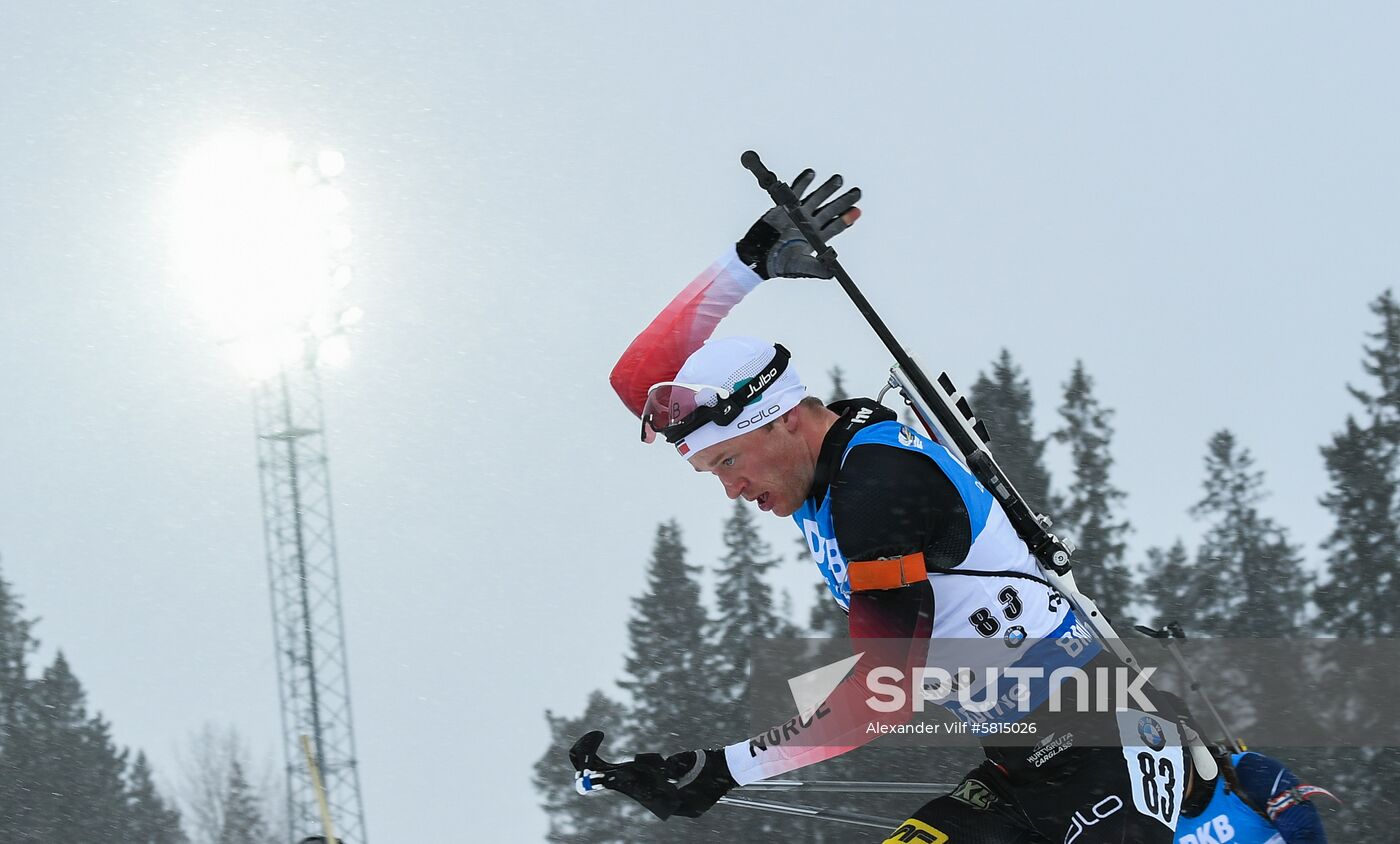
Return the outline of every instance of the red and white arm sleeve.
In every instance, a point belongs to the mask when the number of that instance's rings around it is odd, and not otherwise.
[[[756,288],[763,279],[741,261],[732,246],[725,254],[687,285],[630,344],[612,370],[610,382],[623,402],[634,415],[640,416],[648,390],[653,384],[673,379],[687,358],[709,338],[719,323],[743,297]]]
[[[867,702],[874,696],[866,680],[872,670],[885,665],[901,669],[903,678],[913,677],[916,668],[925,664],[932,625],[933,597],[930,585],[923,583],[887,592],[853,593],[849,617],[852,649],[863,654],[849,675],[807,719],[795,718],[753,738],[727,746],[724,750],[732,778],[741,786],[773,777],[841,755],[882,735],[881,727],[907,723],[912,718],[913,702],[908,683],[902,684],[905,692],[903,706],[888,712],[875,709]]]

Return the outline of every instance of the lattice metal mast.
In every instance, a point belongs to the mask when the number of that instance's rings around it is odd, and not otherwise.
[[[313,363],[285,367],[278,375],[254,386],[254,402],[268,567],[287,768],[289,829],[293,840],[319,830],[320,822],[315,795],[298,748],[301,734],[311,737],[332,814],[340,833],[355,844],[366,841],[356,755],[323,412],[318,375]]]

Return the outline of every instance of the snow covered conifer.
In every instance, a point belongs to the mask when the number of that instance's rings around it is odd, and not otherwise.
[[[243,771],[241,764],[235,758],[230,767],[230,773],[224,805],[224,817],[217,844],[268,844],[271,840],[259,807],[259,802]]]
[[[1238,637],[1277,637],[1297,634],[1306,612],[1314,578],[1303,568],[1301,550],[1287,539],[1287,530],[1260,512],[1259,505],[1266,496],[1263,472],[1255,469],[1253,457],[1227,429],[1213,435],[1208,444],[1203,497],[1190,511],[1209,525],[1197,553],[1194,576],[1226,587],[1197,590],[1192,624],[1208,635]]]
[[[0,577],[0,841],[21,841],[22,822],[19,811],[25,799],[25,780],[30,748],[24,740],[25,719],[28,709],[29,684],[28,675],[28,659],[37,644],[31,633],[32,621],[24,617],[22,604],[9,583]]]
[[[628,729],[629,735],[651,746],[672,747],[676,751],[717,741],[722,737],[714,734],[711,715],[714,703],[711,658],[705,635],[710,622],[701,602],[698,568],[687,563],[680,527],[674,520],[659,524],[648,569],[646,592],[633,599],[633,614],[628,624],[630,648],[625,660],[625,678],[618,683],[641,706],[632,708]]]
[[[992,367],[990,376],[981,373],[969,391],[971,406],[978,418],[984,422],[991,436],[991,449],[999,465],[1032,507],[1040,512],[1053,514],[1057,509],[1051,496],[1049,473],[1044,464],[1045,439],[1036,437],[1034,432],[1033,401],[1029,384],[1007,350],[1003,349]]]
[[[1127,496],[1112,484],[1109,475],[1113,462],[1109,449],[1113,433],[1110,423],[1112,411],[1101,406],[1093,393],[1093,382],[1080,361],[1076,363],[1068,382],[1064,385],[1063,402],[1059,409],[1064,424],[1052,436],[1069,447],[1073,463],[1073,479],[1057,516],[1064,533],[1076,541],[1075,576],[1078,585],[1110,619],[1120,619],[1133,598],[1131,575],[1123,559],[1126,546],[1124,536],[1129,530],[1128,522],[1117,519],[1117,508]]]
[[[1400,538],[1400,513],[1396,487],[1400,480],[1400,305],[1388,290],[1370,306],[1381,321],[1381,328],[1370,336],[1376,345],[1365,347],[1364,369],[1374,382],[1369,389],[1348,388],[1361,405],[1360,419],[1348,416],[1342,431],[1321,449],[1331,484],[1321,501],[1335,518],[1334,528],[1326,539],[1328,583],[1318,590],[1317,602],[1322,612],[1321,624],[1330,633],[1349,636],[1394,636],[1400,633],[1400,584],[1393,575]]]
[[[126,834],[122,840],[135,844],[187,844],[188,840],[180,827],[180,814],[158,792],[148,760],[143,752],[139,752],[128,773],[127,827]]]
[[[1333,514],[1334,527],[1322,544],[1326,552],[1326,581],[1316,592],[1321,631],[1346,638],[1394,637],[1400,634],[1400,586],[1394,573],[1400,542],[1400,392],[1400,304],[1388,289],[1369,305],[1381,324],[1364,347],[1363,369],[1370,379],[1365,388],[1347,387],[1361,407],[1321,449],[1330,483],[1320,502]],[[1390,836],[1400,816],[1400,801],[1391,785],[1400,779],[1400,765],[1393,747],[1334,749],[1321,766],[1346,800],[1345,821],[1354,836],[1379,840]],[[1361,730],[1392,721],[1391,704],[1400,694],[1400,683],[1388,666],[1345,678],[1344,694],[1367,703],[1339,709]]]
[[[716,660],[716,688],[723,700],[737,703],[743,699],[748,677],[750,655],[754,642],[769,637],[797,635],[795,627],[777,614],[772,589],[765,577],[780,561],[760,535],[751,508],[742,500],[736,500],[724,527],[725,554],[717,571],[716,602],[717,606],[713,638]],[[740,711],[730,720],[737,728],[746,721]]]

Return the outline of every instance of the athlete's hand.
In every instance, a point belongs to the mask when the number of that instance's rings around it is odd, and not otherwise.
[[[831,278],[830,274],[814,256],[814,252],[783,208],[775,206],[763,215],[736,245],[740,259],[765,279],[777,276],[790,277]],[[827,242],[853,224],[860,216],[860,209],[855,206],[861,196],[860,188],[852,188],[832,201],[827,201],[843,186],[841,175],[834,175],[807,196],[802,196],[815,178],[814,170],[806,169],[791,184],[792,190],[800,199],[800,208],[807,219]]]
[[[687,817],[698,817],[710,808],[731,789],[738,786],[730,774],[723,750],[692,750],[675,754],[667,758],[665,765],[667,777],[675,782],[680,805],[673,814]]]

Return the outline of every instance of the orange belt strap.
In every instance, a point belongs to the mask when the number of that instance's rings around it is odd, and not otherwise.
[[[903,556],[873,560],[855,561],[850,563],[849,572],[850,591],[857,592],[894,589],[926,580],[927,574],[923,552],[919,552]]]

